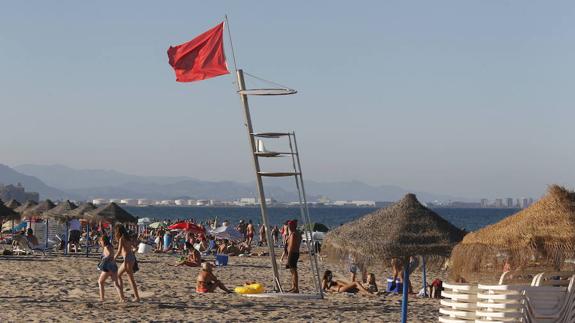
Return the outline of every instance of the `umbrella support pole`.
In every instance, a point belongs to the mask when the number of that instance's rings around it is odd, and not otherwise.
[[[401,311],[402,309],[401,319],[401,323],[407,323],[408,298],[409,290],[409,257],[406,257],[404,261],[403,289],[402,302]]]
[[[426,261],[425,256],[422,256],[422,279],[423,283],[424,297],[427,297],[428,295],[427,291],[426,274]]]
[[[50,220],[46,219],[46,223],[45,238],[46,239],[45,244],[45,248],[48,249],[48,244],[49,228],[48,230],[49,221]]]
[[[87,223],[86,240],[85,238],[86,244],[86,257],[89,257],[90,245],[89,247],[90,231],[90,225],[91,224]]]
[[[67,220],[66,224],[65,235],[64,254],[64,255],[68,255],[68,250],[69,244],[68,239],[69,241],[69,223]]]

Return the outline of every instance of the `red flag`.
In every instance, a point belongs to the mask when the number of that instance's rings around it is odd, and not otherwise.
[[[213,77],[225,74],[229,74],[226,63],[223,45],[223,31],[224,21],[218,25],[188,42],[168,49],[169,64],[173,67],[176,74],[176,80],[179,82],[189,82],[207,79]]]

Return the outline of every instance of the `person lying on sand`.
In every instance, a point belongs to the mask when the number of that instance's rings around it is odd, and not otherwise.
[[[329,270],[325,270],[322,281],[322,287],[325,292],[348,293],[359,293],[369,295],[373,295],[369,290],[364,287],[361,283],[357,282],[348,283],[340,280],[333,280],[333,273]]]
[[[212,271],[214,265],[207,262],[201,264],[202,268],[197,278],[197,282],[196,291],[198,293],[209,293],[214,292],[216,288],[220,288],[227,293],[232,293],[232,291],[226,288],[224,284],[216,278]]]

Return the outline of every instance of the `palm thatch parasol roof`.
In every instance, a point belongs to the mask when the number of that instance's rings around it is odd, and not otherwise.
[[[16,212],[12,209],[4,205],[0,199],[0,221],[8,220],[19,219],[20,218],[20,214]]]
[[[575,258],[575,193],[557,185],[552,185],[545,196],[529,207],[496,223],[469,234],[454,248],[451,259],[452,265],[452,273],[459,275],[468,275],[472,273],[495,271],[501,272],[504,262],[508,261],[512,269],[516,269],[532,264],[539,266],[551,266],[558,270],[567,258]]]
[[[436,259],[442,259],[449,256],[454,245],[462,239],[465,233],[428,208],[419,203],[414,194],[407,194],[404,198],[388,207],[376,211],[328,232],[325,237],[323,247],[330,258],[345,259],[351,254],[359,264],[368,265],[380,265],[386,260],[393,258],[402,258],[419,255],[426,256],[431,256]]]
[[[24,210],[24,212],[21,212],[22,216],[29,217],[33,216],[38,217],[42,217],[43,213],[48,211],[56,206],[50,199],[46,199],[34,207],[29,209]]]
[[[64,202],[60,203],[55,207],[49,210],[43,214],[44,219],[45,218],[52,218],[60,222],[66,222],[69,220],[68,213],[77,208],[77,206],[73,203],[68,200]]]
[[[72,210],[66,214],[67,221],[75,218],[77,219],[89,217],[89,213],[97,209],[97,207],[93,204],[89,202],[81,204],[78,207],[73,210]]]
[[[16,208],[15,211],[21,214],[22,214],[28,210],[30,210],[38,205],[38,203],[34,201],[30,200],[28,200],[22,205]]]
[[[126,223],[136,223],[137,219],[129,213],[115,203],[112,202],[97,209],[93,211],[88,213],[87,219],[93,223],[104,222],[113,223],[117,222]]]
[[[11,200],[5,203],[4,205],[9,208],[13,210],[14,210],[22,205],[16,200],[15,199],[11,199]]]

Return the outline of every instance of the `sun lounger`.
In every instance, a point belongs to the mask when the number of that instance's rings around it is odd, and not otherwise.
[[[575,300],[575,274],[568,280],[569,284],[566,288],[563,284],[557,284],[562,280],[544,279],[557,275],[551,274],[543,274],[538,283],[544,286],[532,286],[524,290],[525,303],[528,316],[535,322],[574,322],[567,319],[573,316],[572,310]]]
[[[478,301],[476,314],[477,318],[477,322],[528,322],[523,303],[523,290],[529,286],[519,285],[487,285],[479,284],[477,297]]]
[[[477,286],[469,284],[453,284],[443,283],[443,288],[442,297],[445,298],[440,301],[441,306],[439,311],[443,316],[439,316],[439,322],[452,323],[456,323],[473,322],[476,318]]]
[[[39,245],[33,246],[28,240],[25,236],[20,235],[16,235],[15,237],[14,235],[13,249],[13,253],[18,255],[23,254],[34,254],[37,252],[35,251],[39,251],[44,255],[45,255],[47,249],[45,245]]]

